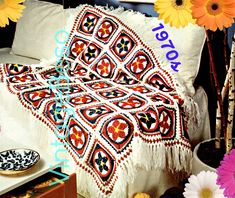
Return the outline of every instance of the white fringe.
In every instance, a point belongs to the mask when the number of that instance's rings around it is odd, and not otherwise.
[[[106,198],[106,197],[113,198],[120,198],[127,197],[127,194],[126,187],[129,183],[133,183],[134,181],[134,177],[137,173],[137,167],[133,164],[131,160],[129,160],[124,163],[120,164],[118,164],[119,168],[115,171],[117,171],[115,175],[119,177],[115,183],[112,193],[107,195],[101,193],[101,192],[98,188],[96,183],[92,176],[85,171],[84,169],[80,168],[77,165],[76,171],[78,179],[77,180],[77,188],[79,191],[79,193],[85,197]]]
[[[134,137],[137,138],[134,140],[132,144],[133,146],[133,161],[136,167],[144,168],[147,170],[159,169],[163,169],[166,168],[166,157],[165,159],[166,152],[165,147],[162,142],[157,145],[150,145],[150,143],[146,144],[148,143],[142,142],[144,141],[139,139],[141,138]]]
[[[139,167],[144,168],[147,170],[162,169],[166,169],[166,168],[172,171],[173,172],[177,171],[178,172],[182,171],[185,172],[191,172],[191,165],[190,163],[192,155],[192,152],[184,149],[184,147],[177,145],[169,147],[166,147],[161,143],[153,145],[145,143],[142,141],[138,141],[133,142],[133,161],[135,166]]]
[[[183,107],[186,114],[187,120],[187,126],[190,132],[191,131],[198,131],[196,130],[200,127],[202,120],[200,119],[202,119],[200,114],[200,110],[197,103],[193,100],[193,98],[184,94],[181,94],[180,92],[178,93],[184,101]]]

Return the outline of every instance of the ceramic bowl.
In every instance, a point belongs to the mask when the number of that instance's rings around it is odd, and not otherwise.
[[[0,174],[9,175],[14,175],[21,174],[25,172],[31,168],[39,161],[40,157],[39,153],[33,150],[29,149],[9,149],[11,150],[7,150],[0,152]]]

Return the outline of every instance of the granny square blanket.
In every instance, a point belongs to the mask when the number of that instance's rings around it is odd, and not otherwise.
[[[138,166],[147,169],[166,168],[175,171],[187,171],[190,165],[191,149],[187,133],[187,118],[183,107],[184,101],[181,96],[177,93],[176,82],[170,74],[160,64],[153,52],[141,39],[136,33],[116,17],[99,8],[84,6],[77,16],[67,42],[61,59],[52,67],[39,67],[17,64],[7,64],[1,65],[1,78],[13,95],[17,96],[22,105],[54,132],[56,136],[64,145],[77,164],[78,176],[80,173],[82,181],[78,181],[78,187],[84,192],[88,192],[93,197],[122,197],[126,186],[136,172]]]

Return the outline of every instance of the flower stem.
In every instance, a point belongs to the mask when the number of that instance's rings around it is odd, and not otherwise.
[[[221,94],[222,96],[222,102],[224,102],[224,99],[227,94],[229,86],[229,79],[232,66],[228,68],[227,49],[227,28],[225,28],[224,31],[224,39],[223,43],[224,49],[224,55],[225,67],[227,74],[226,72],[226,76],[223,87],[222,88]],[[217,139],[220,137],[221,131],[221,111],[220,106],[218,101],[217,101],[216,118],[216,133],[215,137],[219,137]],[[226,145],[226,150],[228,150],[228,136],[226,141],[225,139]],[[218,142],[215,142],[216,146],[216,148],[220,148],[219,147],[220,142],[216,141]],[[227,125],[227,129],[226,133],[228,134],[228,127]]]
[[[221,117],[217,119],[221,119],[221,128],[224,135],[224,139],[226,139],[226,125],[224,111],[223,103],[221,94],[220,89],[219,83],[215,66],[213,53],[210,39],[208,34],[208,30],[206,30],[207,44],[209,53],[210,65],[214,81],[215,85],[216,92],[218,103],[220,107],[221,112]],[[220,147],[220,139],[221,131],[217,132],[216,131],[215,143],[215,147],[219,149]]]
[[[233,124],[234,114],[235,96],[235,74],[234,76],[235,70],[235,36],[234,34],[234,39],[232,45],[230,61],[230,65],[229,70],[227,75],[229,76],[229,89],[228,106],[228,112],[227,125],[227,129],[226,146],[226,153],[228,153],[232,148],[232,138]]]
[[[223,40],[224,44],[224,59],[225,63],[226,71],[228,70],[228,61],[227,57],[228,59],[227,52],[227,44],[228,30],[226,27],[224,30],[224,42]]]

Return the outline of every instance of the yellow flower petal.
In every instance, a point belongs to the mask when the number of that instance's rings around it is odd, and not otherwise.
[[[0,27],[6,27],[4,26],[9,25],[9,21],[7,17],[3,16],[2,18],[0,13]]]
[[[22,6],[24,5],[18,4],[24,2],[24,0],[2,0],[0,4],[0,27],[6,27],[4,26],[9,25],[9,20],[7,19],[13,20],[11,21],[17,22],[18,19],[22,16],[22,12],[25,7],[26,6]]]
[[[177,0],[157,0],[154,4],[154,8],[159,14],[159,18],[164,20],[165,23],[169,23],[171,25],[169,26],[174,26],[178,28],[181,27],[185,27],[189,22],[194,23],[191,12],[191,4],[190,0],[182,0],[182,2],[180,5]]]
[[[178,13],[178,16],[180,24],[182,24],[183,27],[187,25],[185,24],[188,24],[189,20],[188,22],[187,14],[182,11],[179,15]]]

